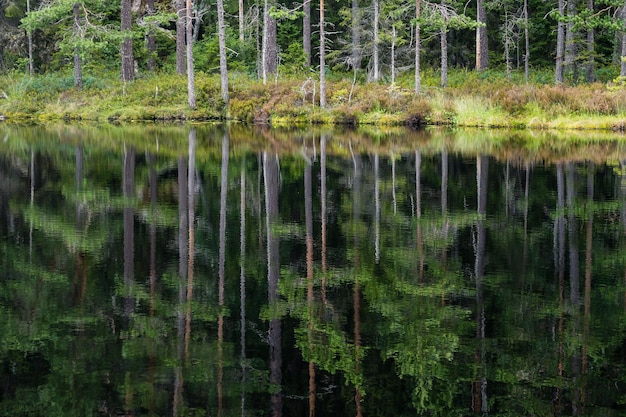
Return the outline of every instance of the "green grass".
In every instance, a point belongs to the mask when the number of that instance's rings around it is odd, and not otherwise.
[[[413,75],[410,71],[400,75],[396,85],[360,82],[352,87],[351,74],[331,74],[326,88],[327,108],[319,108],[319,85],[314,79],[293,75],[263,84],[248,75],[230,72],[230,101],[228,106],[221,100],[219,75],[196,73],[197,108],[191,111],[187,104],[187,77],[170,73],[144,74],[133,82],[124,84],[115,72],[85,78],[83,90],[74,89],[71,74],[55,73],[36,76],[32,79],[16,71],[0,76],[0,114],[10,121],[26,121],[45,122],[57,120],[114,121],[189,120],[233,120],[245,122],[268,122],[275,125],[332,124],[367,124],[384,126],[406,124],[441,124],[478,127],[528,127],[532,128],[624,130],[626,123],[626,88],[623,84],[610,82],[576,86],[555,86],[547,83],[553,71],[534,71],[530,82],[526,84],[521,73],[515,71],[509,80],[504,72],[495,70],[480,72],[468,70],[450,70],[448,88],[439,88],[439,71],[427,68],[422,73],[422,94],[413,94]]]

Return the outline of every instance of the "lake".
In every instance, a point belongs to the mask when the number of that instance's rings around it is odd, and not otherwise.
[[[610,133],[410,130],[404,128],[344,130],[318,128],[294,129],[212,125],[47,126],[25,127],[0,125],[0,266],[0,416],[562,416],[620,416],[626,414],[626,139]]]

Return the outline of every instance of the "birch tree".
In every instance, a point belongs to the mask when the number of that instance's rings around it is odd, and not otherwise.
[[[227,104],[229,100],[228,81],[227,59],[226,54],[226,36],[225,32],[224,9],[223,0],[217,0],[218,26],[219,47],[220,65],[221,89],[221,94],[222,100]]]

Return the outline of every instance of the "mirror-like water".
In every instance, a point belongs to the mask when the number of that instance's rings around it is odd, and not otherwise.
[[[411,132],[255,131],[239,127],[138,127],[96,129],[86,127],[0,128],[0,232],[0,416],[144,415],[149,416],[315,416],[624,415],[626,406],[626,145],[600,137],[585,146],[575,139],[494,132],[422,133]]]

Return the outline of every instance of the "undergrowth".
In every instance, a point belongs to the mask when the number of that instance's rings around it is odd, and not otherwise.
[[[619,129],[626,115],[626,87],[620,84],[597,83],[588,85],[569,86],[545,84],[550,78],[547,71],[533,71],[533,78],[526,84],[522,73],[514,72],[509,79],[503,71],[492,70],[480,72],[465,70],[450,70],[449,87],[439,88],[439,71],[428,67],[422,73],[422,92],[417,96],[413,91],[413,75],[410,71],[400,75],[395,85],[359,82],[353,84],[350,74],[331,74],[326,85],[326,108],[319,108],[319,82],[310,74],[297,74],[270,81],[266,85],[246,74],[231,72],[229,76],[230,101],[228,105],[221,99],[219,74],[196,73],[197,108],[191,111],[187,103],[187,80],[185,76],[169,73],[148,73],[129,83],[123,83],[117,74],[106,73],[84,78],[82,90],[74,88],[72,74],[56,73],[40,75],[30,78],[21,73],[13,72],[0,76],[0,114],[9,120],[26,119],[41,121],[56,119],[104,121],[159,120],[231,120],[254,123],[289,124],[313,123],[354,125],[361,124],[398,125],[450,124],[468,126],[483,126],[579,128],[586,123],[595,128]]]

